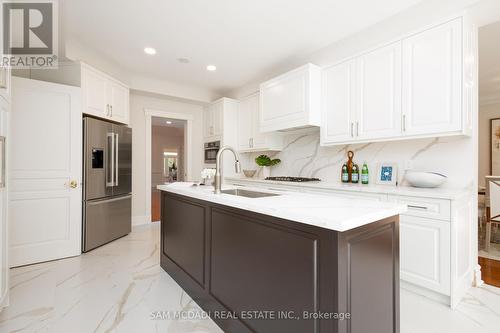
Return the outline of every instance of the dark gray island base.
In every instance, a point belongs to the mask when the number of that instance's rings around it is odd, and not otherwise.
[[[254,332],[261,333],[329,333],[333,332],[372,333],[399,333],[399,217],[395,216],[344,232],[340,232],[260,214],[172,193],[162,191],[161,224],[161,266],[212,318],[225,332],[236,333]],[[350,319],[340,320],[324,318],[336,314],[350,314]]]

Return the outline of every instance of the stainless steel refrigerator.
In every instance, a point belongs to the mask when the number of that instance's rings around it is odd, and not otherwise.
[[[132,129],[124,125],[120,125],[89,117],[84,117],[84,150],[83,225],[83,232],[82,251],[86,252],[130,233],[131,227],[132,137]]]

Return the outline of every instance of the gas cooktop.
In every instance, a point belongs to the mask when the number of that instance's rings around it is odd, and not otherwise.
[[[318,178],[311,178],[297,177],[293,177],[282,176],[278,177],[269,177],[265,178],[265,180],[278,181],[297,182],[305,182],[322,181]]]

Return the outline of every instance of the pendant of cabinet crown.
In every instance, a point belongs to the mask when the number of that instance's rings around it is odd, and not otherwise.
[[[264,133],[260,131],[259,93],[255,93],[240,100],[238,112],[238,148],[240,152],[263,151],[280,151],[283,147],[283,138],[281,134],[275,132],[269,133]]]
[[[471,114],[473,108],[475,77],[466,73],[473,73],[474,63],[474,35],[465,16],[456,18],[355,57],[324,69],[322,75],[322,111],[321,144],[325,146],[331,145],[456,135],[469,135],[471,130]]]

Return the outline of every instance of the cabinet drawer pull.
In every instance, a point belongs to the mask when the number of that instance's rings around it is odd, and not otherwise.
[[[428,207],[424,206],[411,205],[407,205],[408,208],[423,210],[428,210]]]
[[[354,124],[355,123],[351,122],[351,137],[354,137],[354,129],[353,131]]]
[[[359,122],[356,122],[356,136],[359,136]]]

